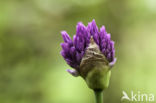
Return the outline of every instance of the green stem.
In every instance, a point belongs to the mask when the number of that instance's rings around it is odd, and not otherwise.
[[[95,97],[96,103],[103,103],[103,91],[101,90],[94,90]]]

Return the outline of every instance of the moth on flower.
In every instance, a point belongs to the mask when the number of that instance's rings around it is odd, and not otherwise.
[[[79,76],[83,77],[87,84],[91,89],[98,90],[102,90],[108,87],[109,83],[110,76],[111,72],[110,69],[112,68],[116,61],[115,54],[114,41],[111,40],[111,38],[110,34],[107,33],[104,26],[101,27],[99,31],[95,21],[94,19],[92,22],[88,23],[87,27],[86,25],[85,27],[84,24],[80,22],[77,24],[76,29],[76,35],[73,36],[73,40],[70,38],[66,31],[62,31],[61,33],[64,41],[64,43],[61,43],[62,49],[61,54],[65,60],[73,69],[68,69],[67,71],[74,76]]]

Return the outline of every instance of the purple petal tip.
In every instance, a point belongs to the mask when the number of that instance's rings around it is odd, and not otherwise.
[[[75,69],[67,69],[66,71],[72,75],[76,77],[80,75],[79,74]]]
[[[112,68],[116,62],[117,58],[113,58],[115,59],[113,61],[109,63],[110,68]]]

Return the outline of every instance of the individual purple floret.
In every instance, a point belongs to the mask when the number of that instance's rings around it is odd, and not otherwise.
[[[61,43],[62,49],[61,54],[69,65],[74,68],[75,68],[77,72],[79,72],[80,64],[83,57],[88,46],[89,46],[91,37],[93,37],[94,40],[97,45],[98,45],[99,49],[101,52],[106,58],[109,63],[109,64],[111,68],[114,64],[116,60],[115,55],[114,43],[111,39],[111,38],[110,34],[107,33],[104,26],[101,27],[99,31],[95,21],[94,19],[92,22],[88,23],[88,25],[87,27],[82,24],[84,23],[79,22],[76,27],[76,35],[73,36],[73,42],[72,40],[69,36],[66,31],[63,31],[61,32],[64,42],[65,43]],[[69,72],[74,74],[72,70],[72,72],[68,71]]]

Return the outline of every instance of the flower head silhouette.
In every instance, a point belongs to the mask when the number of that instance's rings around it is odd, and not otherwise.
[[[101,77],[101,74],[103,77],[103,71],[108,72],[110,69],[115,63],[116,62],[114,45],[114,41],[111,40],[111,38],[110,34],[107,33],[105,28],[103,25],[99,30],[96,24],[95,20],[91,21],[93,22],[88,23],[88,24],[86,27],[83,23],[79,22],[76,27],[76,35],[73,36],[73,40],[70,38],[66,31],[62,31],[61,33],[64,41],[64,43],[61,43],[62,49],[61,54],[67,63],[73,68],[75,68],[73,70],[69,69],[67,71],[73,75],[76,76],[80,75],[81,76],[86,80],[90,88],[98,88],[96,89],[103,88],[100,86],[92,87],[92,85],[90,85],[90,81],[88,78],[98,78],[98,79],[94,79],[93,81],[96,82],[99,78],[98,75]],[[92,74],[91,72],[92,70]],[[93,72],[94,70],[94,74]]]

